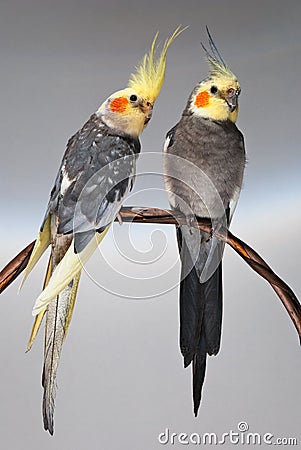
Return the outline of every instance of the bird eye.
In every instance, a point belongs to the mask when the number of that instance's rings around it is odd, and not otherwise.
[[[130,96],[130,101],[134,102],[137,101],[137,95],[133,94]]]
[[[216,86],[212,86],[210,89],[210,92],[213,94],[217,93],[218,89]]]

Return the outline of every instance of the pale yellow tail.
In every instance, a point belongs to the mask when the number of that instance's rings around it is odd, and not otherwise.
[[[40,314],[51,301],[75,278],[77,274],[81,272],[83,265],[87,262],[103,239],[109,228],[108,226],[102,233],[96,233],[94,238],[90,241],[83,251],[78,254],[75,254],[73,244],[71,244],[64,257],[54,270],[49,282],[37,299],[33,309],[33,316]]]
[[[24,275],[19,289],[20,291],[24,284],[29,274],[35,266],[45,251],[51,243],[51,221],[49,214],[44,224],[42,229],[39,233],[37,238],[32,252],[28,263],[25,269]]]
[[[44,353],[44,361],[42,383],[44,389],[43,400],[43,412],[44,428],[53,434],[54,430],[54,415],[56,391],[56,380],[58,367],[63,344],[66,337],[73,313],[81,272],[81,267],[74,276],[62,290],[55,296],[51,302],[43,307],[36,316],[34,322],[27,348],[28,352],[31,348],[42,322],[44,315],[46,316]],[[55,247],[52,249],[44,281],[43,290],[47,288],[57,265],[58,266],[65,257],[68,251],[60,262],[60,256],[70,245],[72,238],[55,236]]]
[[[31,348],[33,344],[35,338],[38,332],[44,316],[46,309],[45,307],[39,314],[35,317],[31,333],[28,343],[27,347],[26,352],[30,351]],[[44,290],[45,288],[49,282],[51,276],[52,270],[52,255],[50,255],[50,256],[45,276],[43,287]]]

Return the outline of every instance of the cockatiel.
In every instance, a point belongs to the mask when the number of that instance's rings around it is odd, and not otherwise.
[[[154,103],[164,82],[167,50],[180,31],[179,27],[165,43],[159,56],[156,47],[157,34],[154,39],[150,51],[145,57],[135,73],[131,75],[127,88],[110,95],[77,133],[69,141],[50,198],[45,217],[24,275],[23,283],[45,250],[51,245],[51,253],[43,289],[34,306],[33,313],[36,316],[28,346],[28,351],[31,347],[44,315],[46,315],[44,360],[42,383],[44,389],[43,404],[43,412],[44,428],[52,435],[54,431],[54,408],[56,392],[56,374],[62,346],[72,315],[79,281],[82,268],[104,237],[118,213],[126,194],[131,190],[134,178],[136,159],[140,151],[139,136],[151,119]]]
[[[180,347],[184,360],[184,368],[192,364],[194,412],[196,417],[199,408],[206,367],[207,355],[217,354],[220,347],[222,316],[222,262],[223,244],[215,238],[192,227],[194,217],[208,217],[212,219],[213,229],[230,223],[241,189],[245,164],[245,153],[243,136],[235,124],[238,112],[238,99],[241,89],[237,79],[220,55],[207,29],[211,53],[203,45],[210,68],[209,76],[202,81],[194,88],[179,122],[168,132],[164,148],[164,166],[165,182],[171,207],[185,214],[187,218],[187,225],[177,227],[177,237],[181,262],[180,303]]]

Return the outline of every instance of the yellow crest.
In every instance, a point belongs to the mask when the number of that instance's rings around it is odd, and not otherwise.
[[[153,104],[158,96],[164,81],[166,65],[166,60],[167,52],[171,44],[178,35],[184,31],[187,27],[182,29],[180,25],[174,32],[170,38],[165,41],[160,56],[157,56],[157,50],[156,46],[158,34],[157,32],[155,36],[150,49],[149,53],[145,55],[141,63],[136,69],[136,73],[132,74],[127,87],[134,90],[146,98]]]
[[[222,57],[215,44],[213,40],[207,26],[206,29],[208,35],[208,39],[210,47],[212,53],[210,54],[203,44],[201,44],[206,54],[206,56],[210,66],[210,77],[214,78],[217,77],[224,77],[229,78],[236,79],[236,77],[230,69],[227,64]]]

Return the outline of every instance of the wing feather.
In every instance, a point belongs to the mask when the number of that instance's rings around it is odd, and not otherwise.
[[[73,244],[71,244],[65,255],[54,271],[48,284],[37,299],[33,309],[33,315],[37,315],[70,283],[73,278],[75,278],[82,269],[82,266],[86,263],[103,239],[109,228],[109,226],[104,229],[103,233],[96,233],[95,236],[80,253],[75,253]]]

